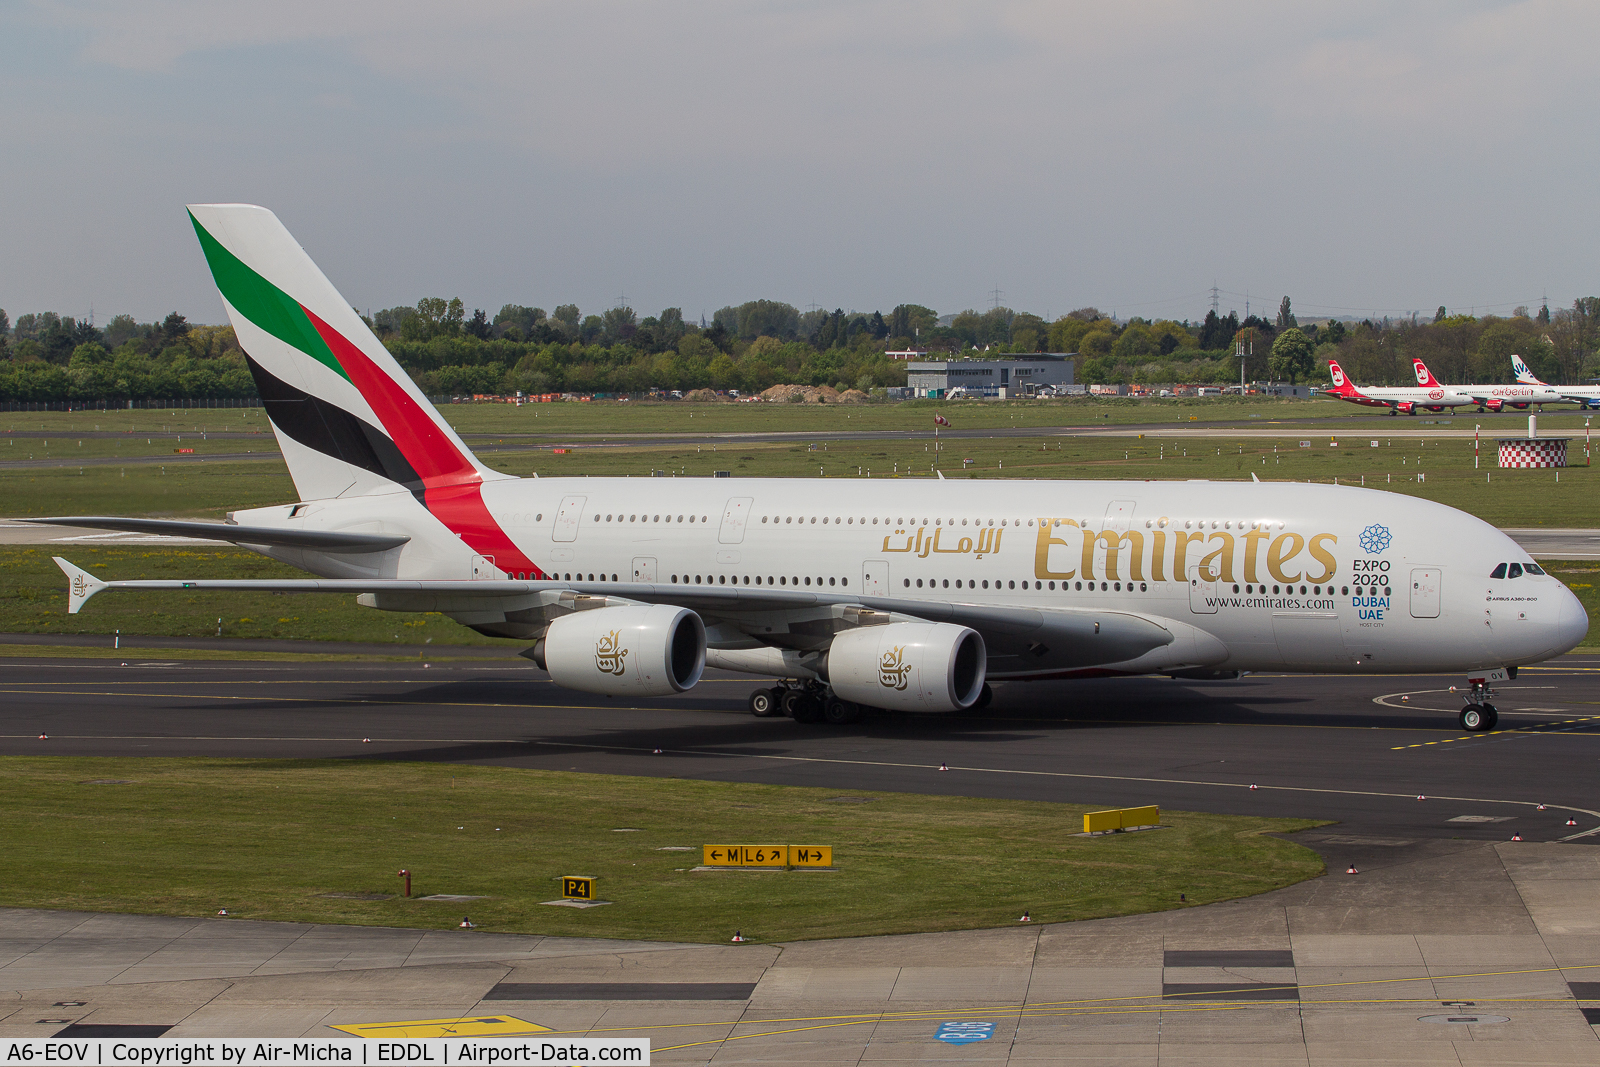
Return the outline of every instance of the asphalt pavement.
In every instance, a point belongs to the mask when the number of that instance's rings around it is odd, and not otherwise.
[[[1553,841],[1600,832],[1600,798],[1593,787],[1600,750],[1600,657],[1571,655],[1521,672],[1496,693],[1501,728],[1489,734],[1467,734],[1457,728],[1460,677],[1255,675],[1224,683],[1155,678],[1000,684],[988,716],[884,716],[843,728],[755,718],[745,710],[755,680],[714,671],[688,695],[650,700],[610,699],[559,689],[527,661],[349,664],[170,662],[149,651],[116,660],[0,659],[0,750],[2,754],[305,757],[441,761],[604,773],[930,793],[1299,817],[1335,821],[1348,833],[1410,842],[1436,839]]]

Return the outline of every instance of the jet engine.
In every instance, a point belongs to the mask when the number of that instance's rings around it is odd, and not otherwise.
[[[972,629],[948,623],[906,623],[863,626],[836,634],[828,650],[827,671],[829,684],[839,697],[863,705],[915,712],[948,712],[969,708],[979,699],[986,675],[986,649],[982,637]]]
[[[553,682],[568,689],[606,695],[669,695],[691,689],[699,680],[705,667],[706,637],[703,621],[693,611],[670,605],[640,605],[581,610],[554,620],[534,650],[532,659],[549,672]]]
[[[1396,408],[1400,413],[1408,415],[1414,415],[1416,406],[1414,402],[1405,401],[1397,403]]]

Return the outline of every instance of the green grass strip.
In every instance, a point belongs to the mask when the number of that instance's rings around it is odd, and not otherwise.
[[[1013,924],[1026,908],[1037,921],[1062,921],[1149,912],[1256,894],[1322,874],[1321,858],[1302,846],[1266,835],[1319,825],[1309,820],[1163,812],[1163,830],[1097,838],[1079,838],[1082,811],[1106,806],[999,800],[381,761],[11,757],[0,762],[0,905],[101,911],[244,918],[427,928],[454,927],[465,912],[484,930],[719,943],[740,929],[748,939],[789,940],[979,928]],[[694,873],[703,844],[832,844],[837,871]],[[562,875],[594,875],[609,906],[584,910],[540,906],[558,895]],[[401,899],[398,869],[411,869],[416,893],[483,896],[467,904]],[[374,901],[326,894],[386,895]]]

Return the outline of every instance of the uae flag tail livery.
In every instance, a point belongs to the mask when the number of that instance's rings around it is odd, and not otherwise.
[[[190,217],[302,502],[409,492],[438,521],[488,559],[537,573],[490,516],[480,493],[484,482],[510,478],[481,464],[272,212],[252,204],[191,205]]]

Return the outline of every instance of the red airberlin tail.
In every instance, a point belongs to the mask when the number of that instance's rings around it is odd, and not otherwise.
[[[1413,362],[1418,384],[1426,388],[1442,388],[1441,384],[1435,378],[1424,362],[1419,358],[1414,358]]]
[[[1357,391],[1347,378],[1336,360],[1330,359],[1328,364],[1330,376],[1334,387],[1326,391],[1332,395],[1341,396],[1356,395]]]

